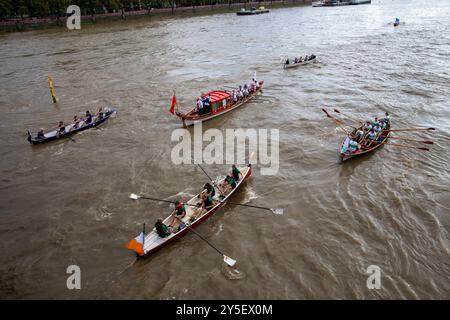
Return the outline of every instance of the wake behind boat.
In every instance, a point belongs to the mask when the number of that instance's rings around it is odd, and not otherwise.
[[[175,106],[179,106],[177,104],[175,94],[173,97],[170,112],[182,120],[184,127],[191,126],[197,121],[206,121],[224,114],[241,106],[249,101],[262,91],[262,88],[264,81],[257,82],[255,77],[249,85],[240,86],[234,90],[230,91],[222,90],[217,90],[206,93],[197,99],[197,106],[185,114],[175,110]]]
[[[61,121],[59,124],[58,128],[45,132],[44,133],[44,129],[40,129],[36,134],[31,134],[28,130],[28,136],[27,140],[32,144],[38,144],[51,141],[62,138],[66,138],[76,133],[92,128],[96,127],[100,125],[109,119],[112,115],[116,113],[115,109],[105,111],[104,113],[101,108],[96,116],[92,116],[87,110],[86,117],[82,119],[78,119],[76,115],[73,123],[66,125]]]

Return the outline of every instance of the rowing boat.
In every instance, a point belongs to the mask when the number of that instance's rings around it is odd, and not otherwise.
[[[206,96],[210,96],[211,108],[211,112],[204,114],[198,114],[195,107],[190,112],[184,113],[177,112],[174,114],[182,120],[184,127],[190,126],[199,121],[203,122],[214,118],[224,114],[237,108],[241,106],[249,101],[254,98],[257,94],[261,92],[264,81],[260,81],[259,86],[254,93],[248,95],[247,97],[237,101],[236,103],[233,103],[231,93],[227,91],[223,90],[218,90],[212,91],[207,93]]]
[[[286,64],[285,62],[284,67],[285,68],[292,68],[297,67],[303,65],[305,65],[316,62],[316,57],[314,57],[314,58],[305,62],[305,61],[298,63],[294,63]]]
[[[372,141],[369,146],[362,146],[357,150],[353,152],[348,151],[342,152],[342,150],[346,150],[343,147],[346,142],[347,138],[355,137],[357,130],[363,130],[363,124],[358,128],[356,128],[345,138],[341,144],[340,152],[341,160],[345,161],[354,157],[369,153],[375,150],[380,147],[387,142],[390,135],[390,123],[388,123],[385,129],[382,130],[379,137],[380,141]]]
[[[242,174],[242,178],[236,183],[236,187],[227,195],[225,197],[221,196],[217,186],[220,182],[224,180],[224,177],[219,177],[211,183],[215,187],[214,205],[210,210],[203,213],[192,222],[191,219],[195,214],[196,205],[202,204],[199,198],[199,194],[190,199],[185,205],[186,213],[185,217],[182,220],[184,224],[194,228],[201,224],[219,210],[229,198],[252,174],[251,165],[247,165],[249,166],[238,168]],[[175,233],[172,233],[168,236],[163,238],[158,235],[155,228],[147,235],[145,237],[143,247],[143,254],[140,256],[144,256],[154,252],[160,249],[166,245],[182,237],[191,231],[185,226]],[[170,215],[163,220],[164,224],[168,225],[172,221],[172,216]],[[176,231],[181,222],[177,221],[173,226]]]
[[[244,9],[246,8],[241,8],[241,11],[236,12],[237,15],[255,15],[260,14],[269,13],[269,10],[264,8],[265,7],[260,7],[257,9],[253,7],[249,10]]]
[[[112,115],[116,113],[115,109],[107,110],[102,118],[95,116],[92,117],[92,122],[88,124],[81,120],[78,128],[74,128],[74,124],[70,124],[65,126],[65,132],[61,134],[58,134],[58,130],[49,131],[45,133],[43,139],[38,137],[37,133],[31,134],[28,130],[28,136],[27,140],[32,144],[38,144],[62,138],[65,138],[82,131],[99,126],[100,125],[109,119]]]

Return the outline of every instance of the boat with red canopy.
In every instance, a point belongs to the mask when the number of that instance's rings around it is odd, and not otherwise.
[[[244,97],[236,99],[233,99],[233,93],[225,90],[215,90],[204,94],[203,97],[209,97],[210,106],[206,113],[200,113],[196,107],[186,113],[182,113],[177,110],[174,114],[182,120],[184,127],[191,126],[197,121],[206,121],[226,113],[239,107],[252,99],[261,92],[264,81],[259,81],[257,86]],[[172,102],[172,108],[176,103],[176,99],[174,95]]]

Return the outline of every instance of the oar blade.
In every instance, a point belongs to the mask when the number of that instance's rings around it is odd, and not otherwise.
[[[232,267],[236,264],[236,260],[233,259],[225,255],[223,255],[224,261],[226,263],[231,267]]]
[[[282,208],[272,208],[270,209],[274,214],[279,215],[283,215],[284,213],[284,209]]]
[[[429,150],[428,148],[419,147],[418,149],[426,151],[430,151]]]
[[[340,113],[340,111],[336,109],[334,109],[334,112],[339,113]]]
[[[326,110],[327,109],[322,108],[322,111],[325,113],[327,117],[331,117]]]
[[[431,145],[435,143],[432,141],[423,141],[424,144],[430,144]]]
[[[132,193],[131,193],[129,197],[130,198],[134,200],[137,200],[141,197],[139,195]]]

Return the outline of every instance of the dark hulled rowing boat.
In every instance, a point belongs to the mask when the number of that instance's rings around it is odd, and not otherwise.
[[[80,121],[79,128],[73,128],[74,124],[70,124],[65,126],[65,132],[58,135],[58,130],[54,130],[44,133],[44,138],[39,138],[37,134],[31,134],[28,130],[28,136],[27,140],[32,144],[38,144],[47,142],[62,138],[66,138],[76,133],[92,128],[96,127],[100,125],[109,119],[117,111],[114,109],[105,112],[103,117],[101,119],[97,116],[92,117],[91,123],[85,125],[84,121]]]

